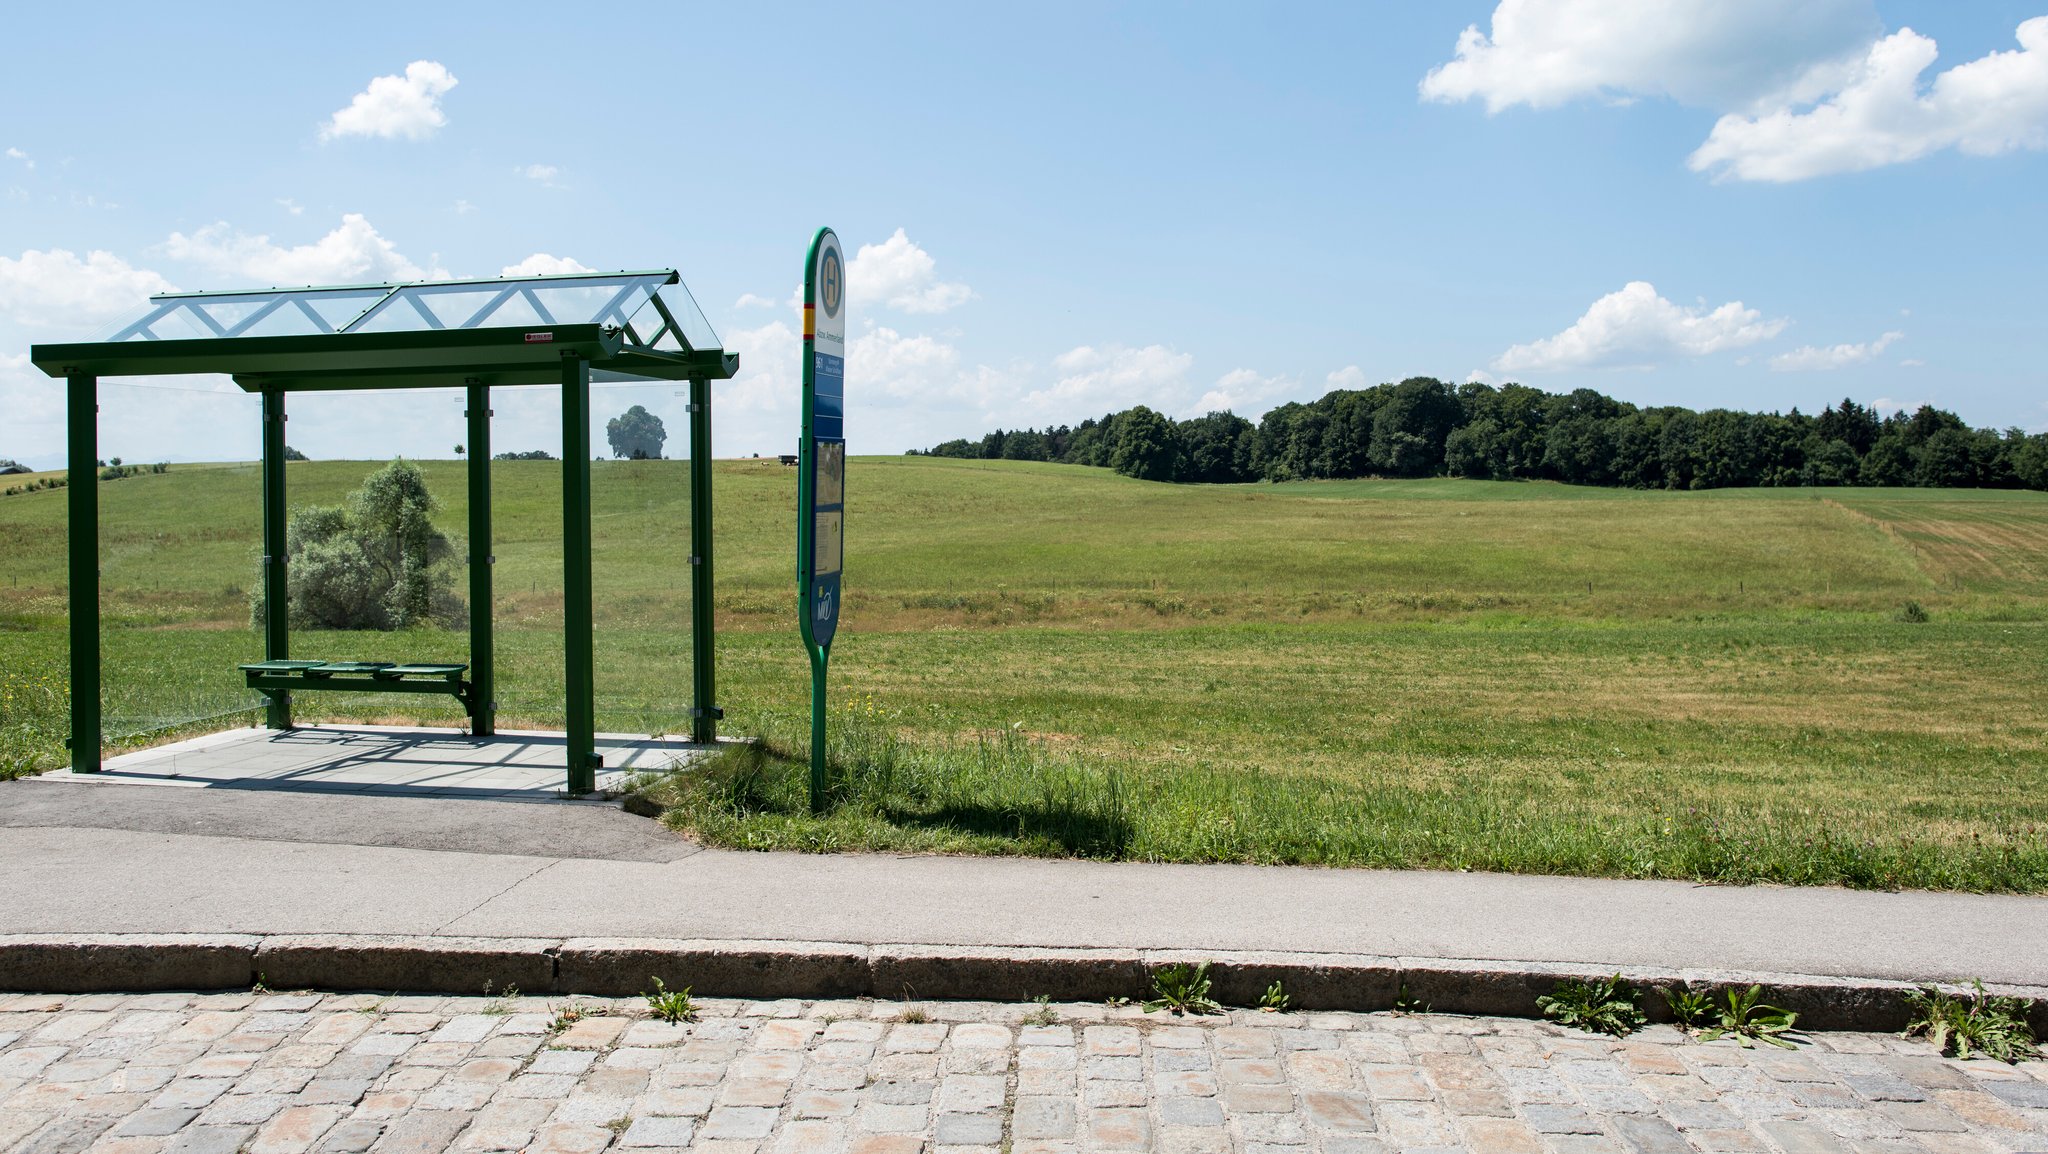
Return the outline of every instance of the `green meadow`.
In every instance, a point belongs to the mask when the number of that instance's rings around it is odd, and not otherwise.
[[[1330,482],[1220,487],[1153,485],[1078,466],[869,457],[850,463],[846,608],[833,661],[836,806],[813,819],[802,796],[807,677],[793,619],[793,470],[768,461],[717,463],[719,680],[725,730],[766,739],[700,773],[645,789],[670,822],[719,844],[1473,869],[2048,892],[2048,495],[2022,492],[1862,489],[1649,492],[1455,480]],[[261,501],[252,465],[187,466],[101,484],[110,747],[242,723],[254,716],[234,664],[261,656],[248,620]],[[600,726],[666,733],[686,728],[690,674],[687,468],[683,462],[602,462],[593,468]],[[0,496],[0,777],[62,764],[64,724],[64,491]],[[560,725],[559,464],[494,464],[501,704],[506,725]],[[462,633],[295,634],[295,656],[463,660]],[[302,717],[453,723],[455,706],[424,698],[303,695]],[[292,463],[292,504],[338,502],[376,463]],[[452,537],[466,525],[462,463],[423,462]]]

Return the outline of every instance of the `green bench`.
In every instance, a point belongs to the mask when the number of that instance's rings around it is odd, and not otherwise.
[[[307,690],[388,693],[422,693],[447,694],[458,698],[475,727],[478,709],[471,683],[463,677],[467,664],[405,664],[385,662],[338,662],[295,660],[278,660],[243,664],[238,667],[244,672],[247,686],[275,699],[279,694]]]

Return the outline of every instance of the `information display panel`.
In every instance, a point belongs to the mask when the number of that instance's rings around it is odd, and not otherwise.
[[[829,647],[836,630],[841,598],[839,585],[843,563],[843,512],[845,493],[845,266],[838,239],[830,229],[822,229],[814,239],[805,275],[803,417],[800,446],[801,456],[798,561],[804,640],[821,656]]]

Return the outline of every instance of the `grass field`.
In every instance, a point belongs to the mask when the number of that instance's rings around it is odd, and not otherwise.
[[[2048,496],[2026,493],[1848,489],[1658,493],[1448,480],[1215,487],[1154,486],[1075,466],[862,458],[851,463],[847,608],[834,658],[841,805],[823,820],[802,812],[800,747],[807,686],[791,613],[794,471],[769,462],[718,463],[720,684],[728,731],[768,735],[767,748],[657,790],[675,822],[728,845],[1092,854],[1173,860],[1286,861],[2048,892],[2048,544]],[[102,485],[109,730],[129,735],[228,723],[200,720],[249,706],[232,667],[260,649],[246,622],[260,500],[251,466],[180,467]],[[595,468],[600,725],[647,732],[683,728],[689,686],[688,487],[682,462],[615,462]],[[0,499],[0,773],[62,760],[63,491]],[[559,465],[512,461],[496,465],[501,691],[508,723],[560,724]],[[328,658],[462,658],[461,634],[297,635],[294,652]],[[290,465],[292,501],[336,501],[374,466],[360,461]],[[307,703],[338,717],[451,719],[453,703],[351,697]],[[451,534],[465,525],[460,462],[424,462]],[[1931,620],[1900,620],[1911,601]]]

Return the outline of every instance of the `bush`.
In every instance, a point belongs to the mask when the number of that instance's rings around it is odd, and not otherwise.
[[[434,624],[460,629],[467,624],[466,607],[454,596],[450,560],[455,553],[447,537],[431,525],[430,515],[439,508],[417,467],[400,459],[368,478],[343,507],[304,507],[293,514],[288,525],[286,545],[289,623],[295,628],[388,630]],[[259,580],[251,614],[260,627],[267,614]]]

